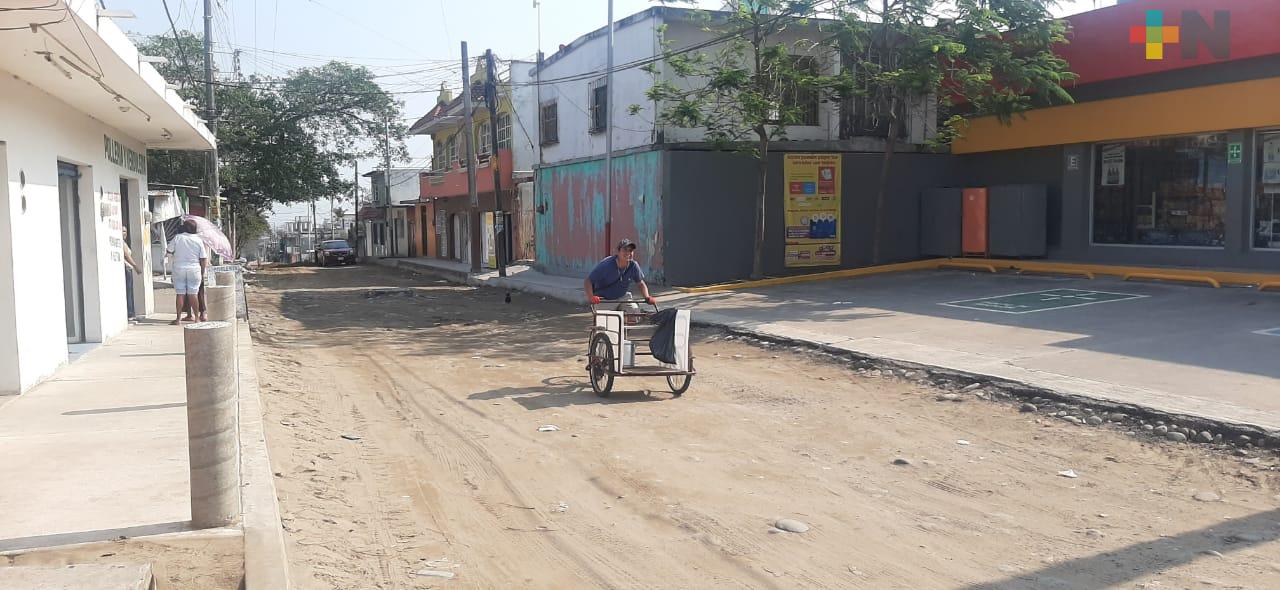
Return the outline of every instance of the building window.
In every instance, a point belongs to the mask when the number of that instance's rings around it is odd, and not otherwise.
[[[1255,186],[1255,195],[1253,211],[1253,248],[1280,250],[1280,131],[1273,131],[1259,134],[1257,155],[1258,171]]]
[[[1225,134],[1201,135],[1165,138],[1096,145],[1094,158],[1093,241],[1100,244],[1219,247],[1224,246],[1226,197],[1227,143]]]
[[[558,106],[556,101],[552,101],[541,104],[540,108],[540,130],[541,144],[546,145],[558,143]]]
[[[590,133],[598,133],[603,131],[608,123],[607,117],[608,109],[608,93],[607,78],[601,78],[589,83],[589,105]]]
[[[445,150],[447,161],[447,165],[449,169],[456,167],[458,162],[457,140],[458,136],[456,133],[447,139],[445,145],[446,145]]]
[[[498,149],[510,149],[512,138],[511,115],[506,113],[498,115]]]
[[[818,112],[819,108],[818,94],[810,89],[801,89],[796,80],[782,78],[778,76],[775,81],[781,106],[787,111],[774,110],[769,117],[780,124],[800,126],[819,126]],[[815,58],[808,56],[791,56],[792,66],[797,74],[814,76],[818,75],[818,66]]]
[[[890,110],[893,94],[890,88],[876,81],[875,76],[883,70],[897,68],[898,54],[872,49],[862,58],[845,58],[844,67],[853,72],[855,77],[855,84],[862,92],[842,100],[840,108],[840,137],[845,138],[866,136],[883,138],[887,135],[890,125]],[[908,138],[910,128],[906,100],[899,100],[895,110],[899,121],[898,138]],[[946,108],[938,108],[939,118],[935,124],[940,128],[947,119]]]
[[[486,121],[476,125],[476,137],[477,155],[483,155],[490,154],[490,123]]]

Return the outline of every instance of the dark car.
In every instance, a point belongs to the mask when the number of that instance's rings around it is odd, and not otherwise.
[[[346,240],[328,240],[320,243],[316,250],[315,255],[317,263],[321,266],[327,266],[331,264],[354,264],[356,261],[355,253]]]

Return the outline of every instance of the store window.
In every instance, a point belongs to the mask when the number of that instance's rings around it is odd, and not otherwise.
[[[1259,133],[1257,160],[1258,164],[1253,211],[1253,247],[1259,249],[1271,249],[1280,250],[1280,131]]]
[[[1099,244],[1123,244],[1167,246],[1223,247],[1225,233],[1224,226],[1226,199],[1227,139],[1225,134],[1207,134],[1103,144],[1096,145],[1094,158],[1095,182],[1093,204],[1093,242]]]

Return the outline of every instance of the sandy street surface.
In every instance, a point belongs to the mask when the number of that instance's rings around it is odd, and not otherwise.
[[[289,268],[260,272],[248,295],[272,455],[295,580],[301,588],[868,588],[1004,590],[1019,588],[1280,588],[1280,477],[1272,455],[1243,456],[1128,436],[1116,428],[1080,426],[961,393],[964,403],[937,400],[940,390],[893,377],[864,376],[839,363],[780,347],[756,346],[702,330],[694,347],[699,374],[683,398],[673,398],[662,379],[620,379],[607,401],[591,393],[584,368],[588,318],[583,309],[518,293],[506,305],[501,291],[471,289],[372,266],[327,269]],[[807,533],[782,532],[772,527],[780,517],[806,522]]]

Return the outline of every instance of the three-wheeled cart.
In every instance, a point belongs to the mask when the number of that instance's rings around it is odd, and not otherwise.
[[[589,331],[587,369],[593,390],[602,398],[610,395],[615,377],[664,377],[675,396],[681,396],[689,387],[696,372],[693,366],[693,355],[688,344],[689,311],[678,311],[675,318],[674,337],[677,354],[676,363],[662,363],[652,356],[652,338],[657,327],[649,321],[658,311],[657,305],[626,301],[604,301],[590,306],[593,322]],[[636,360],[646,357],[649,362],[641,363]],[[644,310],[639,305],[645,305],[650,309]]]

